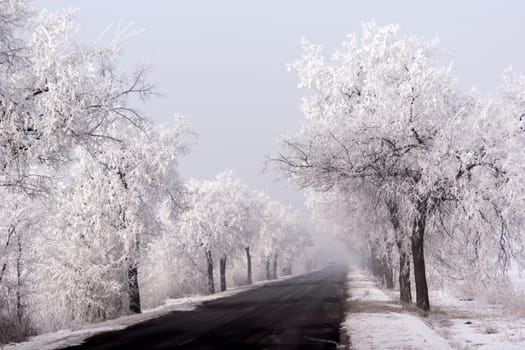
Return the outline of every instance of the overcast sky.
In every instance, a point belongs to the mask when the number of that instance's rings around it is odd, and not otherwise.
[[[488,91],[497,86],[503,69],[510,65],[525,73],[525,1],[421,1],[319,0],[213,1],[189,0],[185,1],[91,0],[37,0],[38,6],[54,10],[71,6],[80,9],[76,19],[80,27],[79,37],[83,41],[94,41],[111,22],[127,24],[134,21],[136,29],[145,28],[143,33],[129,41],[123,53],[123,63],[127,70],[135,64],[145,64],[152,67],[151,78],[163,96],[147,103],[143,110],[159,123],[168,123],[176,113],[184,115],[198,135],[198,143],[187,157],[181,161],[180,171],[183,177],[209,178],[226,168],[230,168],[251,187],[266,191],[276,200],[302,208],[302,194],[285,186],[285,182],[275,183],[276,174],[261,174],[265,156],[277,154],[278,148],[276,139],[280,134],[295,132],[301,125],[302,116],[299,108],[302,92],[298,90],[296,77],[285,70],[285,64],[293,61],[300,56],[299,40],[303,37],[323,45],[328,53],[342,41],[348,33],[359,31],[361,22],[373,19],[380,25],[399,23],[403,32],[415,34],[430,38],[437,34],[441,37],[443,47],[449,51],[462,87],[477,86],[479,90]]]

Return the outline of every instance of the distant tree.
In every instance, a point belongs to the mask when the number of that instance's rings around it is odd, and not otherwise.
[[[247,252],[248,281],[250,279],[251,257],[249,253],[249,243],[258,223],[252,199],[253,195],[243,183],[233,177],[232,171],[221,172],[214,180],[201,181],[191,180],[187,183],[188,200],[186,204],[188,209],[182,213],[179,219],[177,234],[183,239],[189,242],[189,246],[199,246],[206,258],[207,266],[208,292],[215,293],[215,285],[213,276],[214,266],[213,252],[217,252],[220,259],[220,290],[226,290],[226,267],[228,256],[236,253],[241,249]]]
[[[260,214],[263,220],[259,233],[259,247],[258,251],[264,263],[265,273],[267,279],[276,279],[278,275],[279,260],[286,265],[282,266],[291,273],[291,267],[293,260],[299,256],[304,252],[306,248],[312,244],[310,236],[304,225],[304,220],[297,211],[278,202],[272,200],[267,197],[264,201],[264,207]]]
[[[389,288],[393,288],[394,269],[399,266],[395,264],[395,253],[392,248],[396,240],[395,233],[380,201],[375,200],[371,194],[362,190],[358,192],[354,191],[350,197],[348,193],[332,191],[328,192],[306,191],[306,205],[312,212],[314,221],[321,227],[321,232],[326,232],[349,244],[355,250],[361,252],[363,262],[370,267],[372,273]],[[408,292],[410,296],[410,281],[408,281]],[[402,284],[399,289],[403,292]]]

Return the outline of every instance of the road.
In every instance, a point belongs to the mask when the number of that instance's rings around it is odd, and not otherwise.
[[[326,269],[243,292],[233,296],[208,302],[194,311],[184,312],[173,312],[164,316],[129,327],[123,330],[101,334],[88,339],[81,345],[68,348],[69,350],[138,349],[300,349],[336,349],[339,341],[339,328],[344,315],[344,285],[347,271]]]

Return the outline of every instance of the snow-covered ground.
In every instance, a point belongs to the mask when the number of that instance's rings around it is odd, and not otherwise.
[[[428,319],[429,324],[440,334],[447,339],[453,348],[461,350],[471,349],[490,350],[494,349],[509,350],[525,349],[525,319],[516,315],[509,314],[509,310],[505,309],[502,305],[492,305],[476,300],[461,300],[442,292],[432,294],[431,298],[434,310]]]
[[[80,344],[86,339],[94,335],[105,332],[119,330],[126,328],[132,325],[158,317],[174,311],[189,311],[193,310],[203,303],[209,301],[227,297],[252,289],[260,287],[276,282],[295,277],[297,275],[290,275],[270,281],[258,281],[249,286],[235,287],[227,291],[205,296],[198,296],[166,300],[164,305],[151,309],[145,310],[142,314],[125,316],[119,318],[85,326],[78,329],[70,329],[39,335],[31,338],[25,342],[17,344],[0,345],[0,350],[50,350]]]
[[[342,327],[348,332],[352,350],[381,349],[417,349],[440,350],[451,349],[447,341],[415,315],[404,312],[398,304],[394,302],[392,298],[379,289],[373,279],[363,272],[353,271],[348,274],[348,287],[349,291],[348,304],[348,313]]]
[[[432,311],[427,317],[423,317],[413,310],[402,309],[398,303],[398,292],[382,291],[367,273],[360,271],[354,271],[348,274],[348,286],[349,292],[347,317],[343,326],[347,330],[353,350],[368,349],[449,349],[512,350],[525,349],[525,319],[516,314],[512,315],[503,305],[491,305],[480,300],[460,299],[444,292],[432,292],[430,296]],[[517,281],[520,286],[522,281]]]

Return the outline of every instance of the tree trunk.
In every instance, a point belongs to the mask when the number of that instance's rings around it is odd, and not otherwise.
[[[371,247],[370,264],[370,268],[373,276],[379,280],[383,282],[384,282],[384,270],[383,261],[377,257],[377,249],[373,247]]]
[[[137,314],[141,313],[141,303],[138,279],[138,268],[137,261],[140,250],[139,237],[136,233],[134,237],[134,255],[132,252],[130,257],[129,255],[126,261],[127,265],[128,293],[129,299],[129,309],[132,314]],[[120,229],[126,230],[127,226],[126,210],[119,206]],[[118,169],[118,174],[124,189],[126,192],[128,189],[128,184],[126,180],[126,174],[122,169]]]
[[[215,292],[214,282],[213,273],[213,261],[212,254],[210,250],[206,250],[207,266],[207,275],[208,279],[207,283],[208,291],[209,294],[214,294]]]
[[[271,275],[271,271],[270,267],[271,263],[271,258],[267,258],[266,263],[266,279],[269,280],[270,280],[272,276]]]
[[[22,323],[23,319],[23,309],[21,293],[22,283],[21,270],[22,272],[22,248],[21,235],[22,234],[18,233],[17,238],[17,243],[18,252],[17,250],[16,269],[17,280],[16,301],[17,317],[19,322]]]
[[[129,301],[129,308],[132,314],[136,314],[141,313],[141,303],[139,290],[138,277],[138,271],[137,264],[129,260],[128,261],[127,273],[128,277]]]
[[[402,304],[408,304],[412,302],[411,286],[410,281],[410,262],[409,255],[402,243],[398,243],[399,251],[399,265],[400,263],[399,272],[399,282],[400,296],[400,300]]]
[[[384,262],[383,264],[383,268],[385,283],[387,289],[393,289],[394,287],[394,273],[392,268],[388,262]]]
[[[419,200],[417,204],[417,216],[414,220],[412,236],[411,237],[412,253],[414,269],[414,273],[416,288],[416,303],[417,307],[425,311],[429,311],[430,309],[425,267],[424,252],[424,237],[426,222],[426,213],[427,205],[426,200]]]
[[[408,248],[406,242],[406,240],[401,231],[397,203],[395,199],[385,200],[390,215],[390,219],[394,232],[399,255],[399,278],[400,300],[402,304],[408,304],[412,302],[412,298],[410,280],[410,262]]]
[[[288,260],[285,267],[283,267],[282,273],[287,276],[292,274],[292,264],[291,260]]]
[[[278,254],[276,253],[274,256],[273,264],[272,275],[272,279],[277,279],[278,258]]]
[[[250,249],[248,245],[247,247],[245,247],[247,262],[247,284],[249,284],[249,285],[253,283],[252,276],[252,269],[251,260]]]
[[[227,286],[226,285],[226,263],[227,259],[226,255],[223,255],[220,259],[220,291],[226,291]]]
[[[8,230],[7,234],[7,238],[6,243],[4,247],[4,250],[7,252],[10,245],[11,238],[15,233],[15,226],[13,225],[11,225]],[[5,259],[1,269],[0,270],[0,283],[2,282],[5,272],[7,268],[7,264],[8,260],[6,255],[6,259]]]

